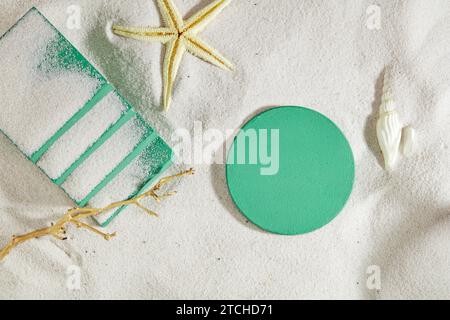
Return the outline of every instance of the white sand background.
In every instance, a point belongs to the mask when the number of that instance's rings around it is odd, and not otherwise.
[[[160,17],[154,0],[118,1],[0,0],[0,33],[4,32],[33,5],[37,6],[106,76],[165,136],[170,136],[170,128],[192,128],[195,120],[202,121],[205,128],[234,129],[259,110],[275,105],[303,105],[324,113],[338,124],[351,142],[356,162],[356,183],[351,199],[341,214],[330,225],[305,236],[286,237],[267,234],[248,223],[234,206],[227,192],[223,165],[196,165],[197,175],[183,180],[178,187],[179,195],[154,208],[162,215],[157,220],[133,208],[124,212],[108,229],[119,233],[110,243],[84,230],[69,229],[69,240],[63,242],[48,238],[31,241],[18,248],[0,265],[0,298],[76,298],[102,299],[107,298],[344,298],[368,299],[381,298],[450,298],[450,3],[446,0],[371,1],[267,0],[236,0],[203,33],[203,37],[236,64],[236,72],[232,75],[188,55],[184,59],[175,88],[172,109],[166,114],[160,114],[162,45],[119,38],[108,39],[105,29],[113,21],[129,25],[161,25]],[[0,244],[6,244],[10,236],[48,225],[72,205],[65,195],[24,158],[4,136],[0,136]],[[393,88],[402,119],[416,128],[420,143],[414,155],[401,161],[396,171],[389,175],[380,166],[381,157],[375,138],[375,117],[380,99],[383,67],[393,64]],[[81,31],[67,29],[67,7],[74,4],[82,9]],[[381,269],[381,290],[371,290],[366,286],[367,270],[374,265]],[[174,0],[187,17],[211,0]],[[71,266],[80,266],[81,285],[79,290],[69,290],[67,270]],[[373,4],[380,5],[381,30],[367,28],[373,13],[365,11]]]

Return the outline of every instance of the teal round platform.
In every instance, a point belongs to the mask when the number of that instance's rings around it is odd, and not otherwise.
[[[246,123],[235,139],[229,152],[226,168],[226,175],[229,191],[234,202],[241,212],[254,224],[267,231],[278,234],[289,235],[304,234],[318,229],[332,221],[344,207],[352,191],[355,173],[353,154],[350,145],[341,131],[331,120],[319,113],[303,107],[288,106],[274,108],[261,113]]]

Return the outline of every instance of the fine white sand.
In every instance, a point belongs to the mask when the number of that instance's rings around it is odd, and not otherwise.
[[[183,180],[177,187],[179,194],[152,208],[162,215],[157,220],[134,208],[125,210],[107,230],[118,231],[118,237],[109,242],[83,230],[69,229],[69,240],[63,242],[48,238],[32,241],[18,248],[0,266],[0,298],[363,298],[450,298],[450,179],[448,172],[450,161],[450,3],[445,0],[378,1],[381,15],[380,30],[370,28],[375,11],[371,1],[267,0],[236,0],[202,33],[204,38],[236,64],[236,72],[232,75],[188,55],[184,58],[175,87],[172,108],[167,114],[160,113],[162,49],[160,44],[118,38],[105,31],[114,22],[129,25],[160,25],[161,20],[154,0],[118,1],[61,1],[3,0],[0,4],[0,34],[5,31],[34,4],[45,14],[76,47],[80,49],[118,89],[170,143],[170,132],[177,128],[193,129],[195,120],[202,121],[204,128],[235,129],[256,112],[275,105],[304,105],[327,115],[343,130],[353,149],[356,162],[355,189],[344,211],[329,225],[306,236],[284,237],[264,233],[245,220],[232,203],[227,191],[223,165],[196,165],[197,175]],[[6,137],[0,134],[0,244],[6,244],[10,236],[45,226],[74,204],[13,146]],[[376,142],[375,121],[381,94],[382,73],[385,65],[393,65],[393,90],[402,120],[416,128],[420,144],[411,158],[403,158],[394,172],[388,175],[381,167],[382,159]],[[67,28],[68,5],[78,3],[82,10],[81,30]],[[211,1],[206,0],[174,0],[187,17]],[[381,273],[381,288],[373,291],[365,285],[371,266],[378,266]],[[70,290],[67,283],[74,265],[80,268],[81,284],[79,290]]]

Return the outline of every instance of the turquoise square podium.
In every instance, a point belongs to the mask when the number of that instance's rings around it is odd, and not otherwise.
[[[115,201],[125,200],[140,194],[151,186],[160,174],[172,164],[173,152],[158,134],[133,108],[93,65],[36,9],[32,8],[8,31],[0,39],[0,74],[2,78],[0,85],[0,129],[21,151],[31,161],[35,164],[80,207],[101,207]],[[124,209],[122,208],[107,216],[99,217],[98,222],[103,226],[107,225]]]

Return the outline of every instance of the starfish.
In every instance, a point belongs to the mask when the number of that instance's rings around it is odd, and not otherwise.
[[[112,28],[115,34],[126,37],[135,39],[162,43],[166,45],[166,49],[163,68],[163,81],[164,85],[163,96],[163,100],[164,110],[168,110],[171,104],[173,85],[176,78],[181,61],[186,51],[210,63],[226,70],[233,71],[233,65],[229,61],[213,48],[198,37],[198,35],[232,0],[217,0],[213,2],[187,20],[183,20],[178,10],[175,6],[172,0],[157,0],[162,16],[164,22],[166,26],[157,28],[149,27],[127,27],[115,25]]]

